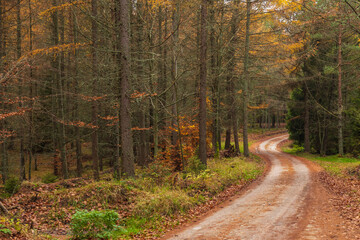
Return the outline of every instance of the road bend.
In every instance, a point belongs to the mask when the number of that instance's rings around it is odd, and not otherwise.
[[[219,239],[290,239],[290,236],[296,228],[303,214],[301,210],[304,206],[305,202],[304,200],[309,192],[310,178],[310,171],[304,163],[293,157],[277,150],[277,146],[289,136],[286,135],[272,138],[261,143],[256,150],[256,153],[270,162],[271,169],[267,174],[262,182],[255,187],[250,189],[239,198],[235,200],[225,207],[181,232],[172,235],[169,239],[175,240],[182,239],[200,239],[204,240]]]

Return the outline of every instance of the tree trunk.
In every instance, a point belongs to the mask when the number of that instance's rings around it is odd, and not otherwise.
[[[92,46],[91,50],[92,58],[92,71],[93,77],[92,88],[92,92],[93,96],[98,96],[98,61],[97,56],[98,28],[97,19],[98,11],[97,0],[92,0],[91,3],[92,13],[91,11],[92,19]],[[93,170],[93,175],[95,180],[99,180],[99,162],[98,129],[94,128],[92,135],[92,148]],[[96,100],[92,100],[92,124],[98,127],[98,104]]]
[[[122,157],[123,173],[128,177],[135,177],[134,166],[133,141],[132,137],[131,126],[130,105],[129,92],[130,88],[129,84],[130,74],[130,58],[129,25],[130,24],[129,17],[129,4],[128,0],[116,0],[119,1],[120,21],[120,47],[119,45],[120,53],[120,75],[121,97],[120,115],[121,117],[120,121],[121,123],[121,137]]]
[[[163,75],[161,85],[161,91],[163,91],[163,93],[161,95],[162,107],[165,109],[161,112],[162,114],[160,117],[162,125],[161,126],[162,128],[165,127],[164,119],[165,119],[166,112],[165,107],[167,103],[168,98],[167,98],[168,78],[168,67],[167,62],[168,54],[168,50],[167,46],[164,46],[163,49]],[[164,24],[164,36],[167,36],[168,34],[168,11],[166,7],[164,10],[164,19],[165,17]]]
[[[114,147],[115,145],[114,154],[114,162],[113,175],[115,179],[119,180],[121,177],[121,165],[122,165],[120,161],[120,146],[121,142],[120,133],[120,111],[118,111],[115,107],[115,117],[116,115],[119,121],[115,123],[115,136]],[[119,0],[116,0],[115,3],[114,15],[115,17],[115,28],[114,35],[115,43],[113,47],[114,47],[114,52],[116,52],[115,56],[114,54],[115,61],[117,64],[118,73],[119,81],[121,81],[120,72],[121,68],[120,66],[121,62],[120,60],[121,56],[120,51],[120,38],[117,34],[117,30],[121,29],[120,28],[120,4]],[[115,92],[117,93],[114,98],[115,102],[120,102],[120,88],[115,88],[119,91]],[[121,86],[117,83],[119,82],[114,83],[118,86]]]
[[[246,28],[245,45],[245,49],[244,70],[244,79],[243,100],[243,140],[244,152],[244,156],[247,157],[249,156],[248,135],[248,94],[249,72],[249,58],[250,36],[250,21],[251,1],[247,0],[246,5],[247,12],[246,17]]]
[[[0,1],[0,74],[4,73],[3,72],[3,58],[5,55],[4,39],[5,41],[4,32],[4,21],[3,23],[4,18],[3,14],[5,13],[4,8],[3,1]],[[7,145],[6,136],[4,136],[3,141],[1,145],[2,155],[2,180],[4,184],[7,179],[8,173],[7,161],[8,163],[7,154]],[[6,129],[5,118],[1,123],[1,129],[4,130]],[[5,92],[5,86],[0,84],[0,88],[2,92]],[[3,101],[2,107],[5,111],[5,101]]]
[[[82,175],[83,168],[82,161],[82,155],[81,136],[80,127],[76,126],[75,131],[75,137],[76,159],[76,173],[77,177],[81,177]],[[78,49],[75,49],[74,56],[74,88],[75,96],[78,96],[80,94],[79,81],[78,74],[79,76],[79,65],[78,61],[79,51]],[[73,10],[72,14],[73,26],[73,43],[76,44],[78,43],[78,27],[76,18],[76,14]],[[73,105],[74,111],[74,120],[77,121],[79,120],[79,110],[80,112],[79,104],[77,100],[75,100]]]
[[[200,91],[199,95],[200,99],[199,114],[199,157],[201,162],[205,165],[207,165],[207,155],[206,134],[206,96],[207,68],[206,63],[207,65],[207,31],[206,27],[207,15],[207,4],[208,4],[207,0],[202,0],[201,9],[201,30],[200,53]]]
[[[64,123],[65,121],[65,94],[64,87],[65,77],[64,70],[65,72],[64,57],[64,53],[62,52],[60,56],[60,59],[58,69],[58,76],[59,74],[58,88],[60,93],[59,96],[60,120],[61,119],[63,123],[60,123],[59,135],[60,153],[60,157],[62,168],[62,174],[64,179],[68,179],[69,177],[67,160],[66,147],[66,128]],[[61,10],[60,19],[60,45],[64,44],[65,40],[64,33],[65,29],[64,22],[64,17],[63,10]]]
[[[212,108],[212,124],[211,128],[212,132],[212,149],[216,157],[218,154],[219,149],[218,144],[218,120],[219,122],[218,114],[218,109],[217,105],[218,97],[218,90],[219,80],[217,74],[218,74],[217,63],[217,58],[215,32],[215,9],[214,2],[211,2],[210,9],[210,18],[209,16],[210,22],[211,32],[209,37],[210,39],[210,65],[212,85],[211,84],[212,96],[211,100]]]
[[[309,121],[309,104],[308,93],[307,88],[304,88],[305,93],[304,91],[305,99],[304,97],[305,104],[305,108],[304,125],[304,136],[305,134],[304,143],[304,148],[305,152],[310,152],[310,138]]]
[[[179,22],[178,9],[179,5],[177,2],[176,7],[173,11],[173,19],[172,27],[174,32],[172,36],[172,42],[173,46],[172,53],[172,66],[171,73],[173,84],[173,91],[172,96],[173,94],[171,111],[172,113],[171,124],[173,128],[176,128],[178,124],[177,121],[177,89],[178,68],[177,57],[177,48],[179,33],[178,28]],[[173,146],[176,146],[178,141],[178,132],[176,131],[172,131],[171,136],[171,142]]]
[[[157,64],[158,66],[158,81],[157,96],[155,96],[155,103],[154,126],[154,132],[153,130],[154,136],[154,158],[155,160],[157,156],[159,151],[158,152],[159,140],[159,129],[161,126],[160,119],[162,119],[164,115],[162,110],[160,110],[161,108],[161,104],[162,104],[166,103],[163,100],[163,95],[166,87],[163,86],[167,83],[165,83],[164,76],[164,66],[163,62],[165,61],[161,58],[163,58],[162,37],[163,39],[162,29],[163,15],[162,11],[162,7],[160,4],[158,11],[158,43],[159,47],[158,48],[158,55],[159,55]]]
[[[137,158],[138,156],[137,164],[139,164],[141,166],[145,166],[147,160],[146,143],[146,131],[144,130],[141,131],[139,131],[139,135],[138,154]],[[143,129],[146,128],[145,114],[143,111],[139,111],[138,114],[139,127]]]
[[[343,110],[342,89],[342,26],[340,23],[339,27],[338,46],[338,142],[339,156],[343,156],[344,154],[343,139]]]
[[[233,127],[234,142],[235,152],[236,155],[240,153],[239,141],[238,130],[238,125],[237,114],[235,113],[233,113],[232,123]],[[236,112],[235,105],[233,111]]]
[[[17,26],[17,31],[16,29],[17,37],[17,41],[16,45],[17,53],[17,59],[20,59],[22,55],[22,48],[21,23],[21,0],[17,0],[16,6]],[[24,123],[21,118],[20,135],[20,180],[25,180],[26,178],[25,162],[24,143],[25,134],[24,133]],[[22,80],[19,80],[19,96],[21,99],[22,95]],[[19,108],[20,108],[24,107],[20,99]]]
[[[33,103],[30,115],[29,134],[28,155],[29,153],[29,165],[28,172],[29,180],[31,180],[32,165],[33,153],[33,146],[34,134],[33,130],[34,122],[34,105]],[[28,1],[29,19],[29,47],[30,53],[33,49],[33,30],[32,25],[33,23],[32,18],[33,20],[32,11],[31,0]],[[34,98],[34,93],[32,81],[33,79],[33,70],[34,69],[30,68],[30,94],[30,98]]]
[[[114,173],[114,178],[118,180],[119,180],[121,176],[120,167],[120,132],[120,126],[118,122],[117,122],[115,126],[115,135],[116,133],[115,143],[116,145],[115,150]],[[120,116],[118,113],[118,117],[120,118]]]
[[[55,90],[55,86],[57,86],[59,79],[58,72],[59,58],[58,56],[54,56],[51,60],[52,68],[52,77],[51,88],[51,105],[52,117],[53,129],[52,133],[53,153],[53,171],[54,175],[59,176],[58,161],[58,141],[57,132],[58,134],[57,123],[56,115],[57,111],[56,108],[57,102],[56,95],[58,94],[56,88]],[[52,14],[52,22],[53,26],[52,31],[52,43],[55,47],[59,44],[58,31],[58,13],[59,12],[55,11]],[[53,0],[52,5],[55,9],[57,6],[57,0]]]
[[[231,140],[231,130],[229,127],[226,131],[225,145],[224,149],[228,150],[229,148],[230,150]]]
[[[227,56],[228,58],[227,77],[226,81],[227,81],[226,85],[227,95],[227,105],[228,109],[227,116],[227,127],[226,134],[225,149],[229,149],[231,146],[231,128],[233,131],[234,138],[237,134],[233,130],[237,131],[236,123],[234,121],[236,118],[236,113],[234,104],[235,102],[235,93],[236,95],[235,86],[235,64],[236,66],[235,60],[235,56],[237,40],[238,18],[239,13],[238,10],[238,0],[234,1],[234,8],[231,20],[231,33],[230,38],[229,48]]]

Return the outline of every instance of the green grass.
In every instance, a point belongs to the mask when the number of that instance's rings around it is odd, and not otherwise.
[[[283,148],[284,152],[308,159],[315,162],[321,166],[327,172],[328,172],[333,175],[341,177],[348,178],[349,176],[348,172],[354,169],[360,165],[360,159],[356,158],[348,157],[340,157],[336,155],[326,156],[321,156],[316,154],[312,154],[303,152],[303,149],[296,146],[291,148],[287,146]]]
[[[138,234],[142,232],[148,227],[149,219],[144,218],[140,217],[132,217],[122,221],[121,224],[127,227],[123,228],[123,231],[118,234],[118,237],[126,238],[130,238],[133,236]]]

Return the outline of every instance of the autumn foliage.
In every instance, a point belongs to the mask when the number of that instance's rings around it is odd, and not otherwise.
[[[197,157],[199,140],[199,126],[197,116],[189,117],[191,116],[180,116],[178,126],[170,126],[164,129],[161,133],[162,136],[165,137],[160,144],[161,151],[156,158],[165,164],[170,167],[175,171],[182,170],[187,163],[191,157]],[[170,140],[172,132],[176,132],[179,136],[176,145],[172,145],[167,139]],[[207,141],[208,149],[210,149],[211,137],[210,131],[208,132]],[[210,125],[210,122],[207,124]]]

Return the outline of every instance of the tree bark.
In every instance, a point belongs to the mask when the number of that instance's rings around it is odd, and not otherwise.
[[[82,175],[83,168],[82,161],[82,155],[81,136],[80,127],[76,126],[75,131],[75,137],[76,159],[76,173],[77,177],[81,177]],[[74,57],[74,88],[75,96],[78,96],[80,94],[79,81],[79,59],[78,61],[79,54],[79,50],[75,48]],[[73,24],[73,43],[76,44],[78,43],[78,26],[76,18],[76,14],[73,10],[72,16]],[[77,121],[79,120],[79,110],[80,112],[79,104],[77,100],[75,100],[73,105],[74,111],[74,120]]]
[[[342,26],[340,23],[339,27],[338,44],[338,146],[339,156],[343,156],[344,154],[343,139],[343,110],[342,89]]]
[[[121,137],[122,157],[122,161],[123,173],[128,177],[135,177],[134,166],[133,141],[132,137],[131,126],[130,103],[129,94],[130,88],[129,84],[130,74],[130,56],[129,27],[130,23],[129,14],[129,4],[128,0],[116,0],[119,1],[120,21],[120,48],[120,75],[121,97],[120,115],[121,117],[120,121],[121,123]]]
[[[4,70],[4,64],[3,59],[6,55],[5,50],[5,29],[4,18],[5,20],[4,12],[6,12],[4,2],[0,0],[0,74],[2,74]],[[7,179],[8,175],[8,155],[7,140],[5,135],[3,139],[3,143],[1,144],[2,154],[2,179],[3,183],[5,183]],[[4,118],[1,122],[1,129],[4,130],[6,129],[6,121]],[[6,86],[4,85],[0,85],[0,88],[2,92],[6,92]],[[4,100],[1,107],[5,110],[6,106],[6,105]]]
[[[310,152],[310,138],[309,121],[309,104],[308,93],[307,88],[304,88],[304,94],[305,108],[304,125],[304,136],[305,134],[304,141],[304,148],[305,152]]]
[[[59,78],[59,74],[58,67],[59,63],[59,58],[58,56],[54,56],[51,61],[52,69],[52,78],[51,85],[54,86],[50,88],[51,90],[51,105],[52,117],[53,129],[52,133],[53,155],[53,171],[54,175],[59,176],[58,161],[58,139],[57,135],[58,131],[56,115],[57,111],[56,108],[57,102],[56,95],[58,94],[56,89],[55,88],[58,84]],[[55,11],[52,14],[52,25],[53,23],[52,30],[52,43],[55,47],[59,44],[58,29],[58,13],[59,12]],[[55,7],[57,6],[57,0],[52,0],[52,6]]]
[[[59,99],[60,119],[64,122],[59,124],[60,127],[59,132],[60,155],[60,156],[62,167],[62,174],[64,179],[68,179],[69,177],[67,158],[66,147],[66,128],[64,123],[65,121],[65,93],[64,89],[65,83],[64,85],[65,79],[65,63],[64,65],[65,59],[63,51],[60,55],[60,60],[58,63],[58,73],[59,79],[58,84],[59,94]],[[60,43],[61,45],[65,43],[65,37],[64,14],[63,10],[61,10],[60,15]]]
[[[98,10],[98,4],[97,0],[92,0],[91,3],[92,27],[92,46],[91,50],[92,58],[92,71],[93,77],[92,88],[92,92],[93,96],[98,96],[98,60],[97,56],[98,28],[97,20]],[[92,135],[92,148],[93,170],[93,175],[95,180],[99,180],[99,159],[98,132],[98,128],[94,128]],[[92,121],[93,125],[98,126],[98,104],[96,100],[92,100]]]
[[[228,149],[226,150],[230,149],[231,141],[231,130],[229,127],[226,131],[225,144],[225,145],[224,149]]]
[[[162,29],[163,18],[162,13],[163,15],[161,4],[158,9],[158,43],[159,47],[158,48],[158,52],[159,56],[157,64],[158,66],[158,87],[159,85],[157,97],[156,95],[155,98],[155,103],[156,109],[155,107],[154,122],[154,132],[153,130],[154,136],[154,160],[157,156],[159,151],[158,149],[159,143],[159,136],[158,132],[162,125],[160,119],[164,118],[164,114],[161,108],[161,104],[165,104],[164,98],[163,95],[166,88],[165,86],[164,71],[164,66],[163,61],[164,63],[163,54],[162,40],[163,36]]]
[[[206,110],[207,112],[206,106],[207,70],[207,31],[206,27],[207,15],[207,8],[208,0],[202,0],[201,9],[201,25],[200,58],[200,91],[199,95],[200,99],[199,114],[199,157],[201,162],[205,165],[207,165],[207,155],[206,134]]]
[[[17,0],[16,6],[17,26],[16,30],[17,36],[16,47],[17,59],[20,59],[22,55],[22,50],[21,23],[21,0]],[[24,143],[25,134],[24,133],[24,126],[23,128],[24,123],[21,118],[20,135],[20,180],[25,180],[26,178],[25,162]],[[22,94],[22,80],[19,80],[19,97],[21,98]],[[20,99],[19,106],[20,109],[23,105]]]
[[[115,143],[116,145],[115,150],[114,173],[114,178],[118,180],[119,180],[121,176],[120,167],[121,164],[120,163],[120,127],[119,123],[117,122],[115,126],[115,135],[116,133]],[[120,116],[118,113],[118,118],[120,118]]]
[[[211,78],[212,82],[211,86],[212,94],[211,98],[212,110],[212,123],[211,127],[212,133],[212,149],[216,157],[219,151],[218,140],[218,129],[219,125],[218,123],[219,119],[218,98],[219,78],[218,77],[217,54],[215,34],[215,6],[212,0],[210,7],[210,14],[209,19],[211,30],[210,37],[209,35],[210,41],[210,60]]]
[[[245,45],[245,49],[244,70],[244,76],[243,103],[243,140],[244,152],[244,156],[247,157],[249,156],[248,135],[248,94],[249,72],[249,58],[250,36],[250,22],[251,4],[251,0],[247,0],[246,3],[246,7],[247,11],[246,16],[246,28]]]
[[[234,142],[235,153],[237,156],[240,152],[239,140],[238,131],[238,121],[235,106],[232,107],[234,108],[233,110],[234,114],[233,112],[232,124],[233,128]]]
[[[29,165],[28,172],[29,180],[31,180],[32,167],[33,151],[34,131],[33,132],[34,120],[34,105],[33,103],[32,108],[30,115],[29,136],[28,152],[29,158]],[[32,9],[31,0],[28,1],[29,19],[29,47],[30,53],[33,49],[33,30],[32,26],[33,22]],[[33,80],[33,70],[34,69],[30,68],[30,75],[29,73],[30,81],[30,98],[34,98],[34,92],[32,80]]]
[[[179,3],[176,3],[176,7],[173,11],[172,22],[172,27],[173,31],[172,40],[173,47],[172,52],[172,59],[171,63],[172,65],[171,69],[171,73],[173,84],[172,102],[173,102],[171,110],[172,116],[171,120],[171,124],[173,128],[176,128],[178,124],[177,121],[177,86],[178,70],[177,53],[177,49],[179,33],[178,28],[179,22],[179,18],[178,14]],[[176,131],[172,131],[171,134],[171,142],[173,146],[176,146],[178,141],[178,132]]]

